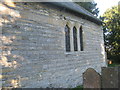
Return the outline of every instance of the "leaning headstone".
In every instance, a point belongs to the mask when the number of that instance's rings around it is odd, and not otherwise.
[[[96,89],[100,90],[101,86],[101,75],[100,77],[99,73],[97,73],[94,69],[90,68],[86,70],[83,74],[83,87],[86,88],[98,88]]]
[[[119,88],[120,90],[120,67],[103,67],[102,70],[102,88]]]

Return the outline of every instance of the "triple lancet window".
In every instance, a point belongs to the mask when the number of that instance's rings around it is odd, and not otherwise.
[[[70,52],[71,50],[71,43],[74,43],[72,44],[73,46],[74,51],[78,51],[78,41],[78,37],[77,37],[79,33],[80,46],[79,47],[80,47],[80,51],[83,51],[84,50],[83,43],[83,34],[82,25],[78,31],[74,25],[73,30],[73,32],[70,32],[70,29],[68,25],[66,25],[65,28],[65,40],[66,52]],[[70,41],[71,38],[69,37],[73,37],[73,38],[73,42],[69,42],[72,41],[71,39]],[[70,36],[70,33],[73,33],[73,36]]]

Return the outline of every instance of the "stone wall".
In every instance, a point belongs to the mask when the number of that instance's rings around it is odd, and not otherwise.
[[[83,83],[82,74],[87,68],[94,68],[97,72],[101,73],[101,67],[106,66],[104,47],[103,37],[103,33],[100,26],[94,23],[81,18],[80,16],[74,15],[74,13],[70,13],[70,11],[64,10],[62,10],[56,7],[49,6],[43,5],[45,4],[33,5],[27,5],[17,4],[20,5],[16,7],[17,13],[18,11],[21,17],[22,18],[18,18],[13,22],[6,23],[4,20],[4,24],[2,27],[2,38],[3,43],[2,48],[2,53],[3,51],[2,58],[3,60],[7,61],[7,65],[3,64],[2,71],[3,69],[3,87],[11,87],[36,88],[44,87],[42,88],[51,87],[58,87],[56,88],[62,87],[66,88],[77,87],[75,86],[80,85]],[[74,51],[73,48],[73,35],[72,30],[74,26],[79,30],[81,25],[82,25],[83,29],[83,35],[84,51],[80,51],[80,46],[79,33],[78,36],[78,51]],[[66,25],[70,26],[71,38],[71,52],[66,52],[65,47],[65,34],[64,30]],[[12,18],[8,16],[4,17],[9,19]]]

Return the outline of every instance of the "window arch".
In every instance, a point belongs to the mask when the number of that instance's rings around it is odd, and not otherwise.
[[[65,44],[66,48],[66,52],[70,52],[70,29],[67,24],[65,27],[65,42],[66,46]]]
[[[84,50],[83,43],[83,33],[82,26],[81,26],[79,31],[80,41],[80,48],[82,52]]]
[[[78,51],[77,38],[77,31],[76,27],[73,27],[73,39],[74,47],[74,51]]]

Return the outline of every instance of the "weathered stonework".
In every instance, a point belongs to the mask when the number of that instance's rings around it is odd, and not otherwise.
[[[103,36],[103,31],[101,30],[101,26],[94,23],[90,21],[83,19],[79,16],[79,17],[68,11],[62,11],[61,12],[59,8],[54,8],[46,5],[40,4],[40,7],[32,8],[36,6],[27,7],[25,5],[24,8],[20,6],[16,8],[17,10],[20,14],[21,18],[16,18],[18,19],[14,21],[16,22],[9,23],[5,23],[2,27],[2,36],[7,38],[9,42],[3,42],[2,48],[3,56],[5,56],[8,61],[8,62],[12,62],[13,67],[7,67],[3,66],[3,75],[6,75],[3,79],[3,87],[14,87],[12,86],[27,88],[38,88],[43,87],[41,88],[52,87],[59,88],[61,87],[66,88],[77,87],[75,86],[80,85],[83,83],[82,74],[88,68],[94,68],[97,72],[101,73],[101,67],[106,66],[106,64],[104,50],[103,45],[104,47]],[[80,51],[80,44],[79,35],[78,38],[78,50],[76,53],[73,49],[73,33],[70,34],[71,38],[71,52],[66,52],[65,47],[65,33],[64,29],[67,24],[70,28],[70,32],[73,32],[73,27],[75,26],[78,31],[80,27],[82,24],[83,30],[83,39],[84,51]]]

